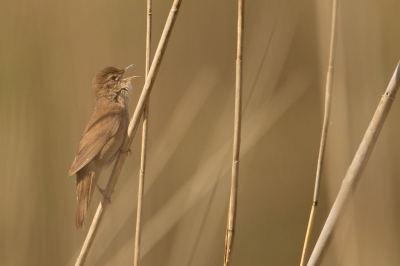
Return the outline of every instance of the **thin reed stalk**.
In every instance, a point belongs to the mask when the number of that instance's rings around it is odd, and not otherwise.
[[[242,98],[242,64],[243,42],[244,20],[244,8],[245,0],[238,0],[238,15],[237,38],[237,48],[236,71],[235,98],[235,108],[234,129],[233,154],[231,184],[230,197],[229,202],[228,217],[225,243],[224,266],[228,266],[230,262],[232,251],[235,232],[235,226],[237,207],[238,181],[239,171],[239,158],[240,152],[241,130],[241,120]]]
[[[337,32],[336,28],[337,22],[337,18],[338,0],[333,0],[332,16],[331,35],[330,46],[329,59],[326,83],[324,117],[323,122],[322,133],[320,143],[319,154],[318,158],[316,175],[314,192],[312,205],[308,224],[301,258],[300,266],[304,266],[306,262],[306,257],[311,234],[314,221],[319,198],[319,191],[320,187],[323,162],[324,157],[329,124],[331,109],[331,101],[332,89],[334,73],[334,63],[336,47],[336,38]]]
[[[122,146],[122,150],[128,150],[133,140],[146,104],[155,80],[172,30],[177,17],[182,0],[174,0],[171,10],[168,17],[161,37],[149,71],[146,77],[146,81],[135,110],[130,122],[125,140]],[[119,153],[106,188],[104,195],[99,205],[87,235],[79,256],[78,257],[75,266],[81,266],[85,263],[88,253],[93,242],[107,206],[109,205],[110,199],[127,155],[127,153]]]
[[[147,144],[148,120],[149,106],[149,98],[143,110],[142,136],[141,153],[141,159],[139,175],[138,186],[138,198],[137,207],[136,228],[136,232],[134,246],[134,266],[138,266],[138,262],[140,257],[141,229],[142,198],[143,198],[144,185],[145,175],[146,162]],[[145,72],[147,77],[150,68],[151,48],[151,27],[152,19],[151,21],[152,11],[152,0],[147,0],[147,20],[146,43],[146,61]]]
[[[392,77],[387,89],[382,97],[380,102],[367,130],[356,154],[348,170],[344,179],[340,190],[328,217],[311,256],[307,266],[311,266],[320,265],[324,251],[327,249],[329,241],[331,237],[337,222],[340,216],[343,212],[355,190],[362,173],[365,168],[384,123],[400,85],[400,62],[399,62]]]

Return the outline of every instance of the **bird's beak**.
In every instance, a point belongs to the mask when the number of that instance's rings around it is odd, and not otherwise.
[[[126,79],[126,81],[130,81],[132,79],[137,78],[142,76],[132,76],[130,77],[122,79],[125,81]]]
[[[132,64],[128,66],[124,69],[124,73],[125,72],[133,66],[135,64]]]
[[[130,93],[132,89],[131,80],[134,78],[140,77],[138,76],[132,76],[121,80],[121,90],[124,90]]]

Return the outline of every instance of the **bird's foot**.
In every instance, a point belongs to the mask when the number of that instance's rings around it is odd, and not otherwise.
[[[123,150],[121,147],[120,152],[123,153],[128,153],[129,157],[132,153],[130,148],[127,150]]]
[[[107,197],[107,195],[104,189],[100,188],[98,184],[97,187],[99,191],[102,195],[104,199],[106,199],[111,205],[111,198],[109,197]]]

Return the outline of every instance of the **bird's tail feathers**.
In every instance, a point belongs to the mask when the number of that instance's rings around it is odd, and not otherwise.
[[[97,179],[93,171],[85,173],[81,176],[78,170],[76,181],[77,204],[76,211],[76,219],[75,224],[76,230],[83,230],[85,226],[86,217],[88,208],[89,205],[97,183]]]

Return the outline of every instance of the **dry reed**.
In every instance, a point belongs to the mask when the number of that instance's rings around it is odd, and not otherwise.
[[[138,184],[138,196],[137,209],[136,226],[136,230],[134,246],[134,266],[138,266],[138,262],[140,257],[141,229],[141,220],[142,202],[144,190],[145,171],[146,165],[147,143],[148,122],[149,104],[149,99],[148,99],[143,112],[142,136],[141,151],[141,159],[139,175]],[[146,58],[145,67],[146,79],[150,68],[151,48],[151,32],[152,0],[147,0],[147,13],[146,46]]]
[[[333,0],[332,16],[331,35],[329,57],[329,61],[326,81],[325,100],[324,114],[322,132],[320,143],[319,153],[318,158],[316,175],[314,192],[312,205],[308,224],[302,253],[301,258],[300,266],[304,266],[306,262],[306,257],[308,249],[309,242],[315,217],[315,213],[317,208],[319,197],[319,193],[321,178],[322,169],[324,157],[330,117],[331,109],[332,87],[333,83],[334,71],[334,62],[336,46],[336,32],[337,18],[338,0]]]
[[[380,102],[367,130],[356,154],[348,170],[344,179],[340,190],[328,217],[316,244],[307,266],[311,266],[320,265],[324,251],[326,251],[328,244],[340,215],[342,215],[347,204],[355,190],[362,173],[365,168],[384,123],[400,85],[400,62],[399,62],[392,77],[387,89],[382,97]]]
[[[228,266],[230,261],[232,251],[235,232],[235,223],[236,219],[238,186],[239,164],[241,133],[241,120],[242,98],[242,64],[243,42],[244,18],[244,8],[245,0],[238,0],[238,15],[237,38],[237,48],[236,71],[235,98],[235,110],[234,129],[233,152],[231,187],[229,203],[228,219],[227,224],[225,244],[224,265]]]

